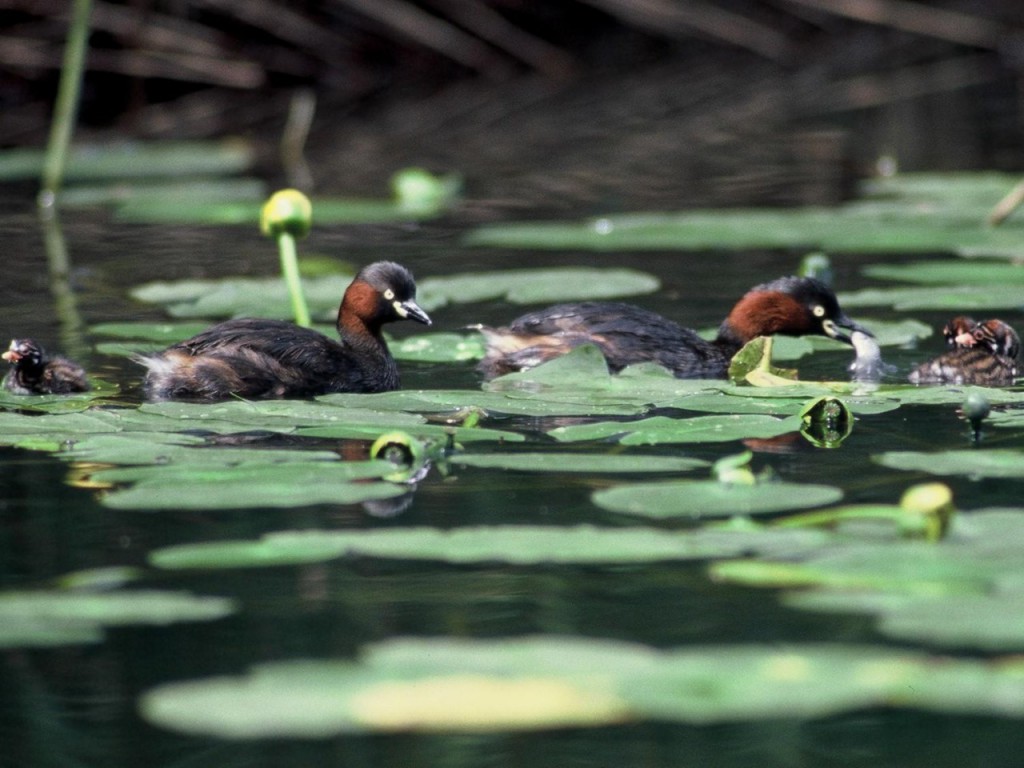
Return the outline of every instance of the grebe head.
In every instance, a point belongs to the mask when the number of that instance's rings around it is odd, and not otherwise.
[[[378,326],[384,323],[408,319],[427,325],[432,324],[429,316],[415,301],[416,287],[412,274],[404,267],[394,262],[382,261],[370,264],[358,273],[346,291],[340,311],[342,318],[347,313],[351,313],[364,323],[371,326]]]
[[[44,354],[42,349],[33,339],[16,339],[11,341],[8,350],[2,354],[2,358],[6,361],[13,364],[18,364],[30,367],[35,367],[43,364]]]
[[[1005,356],[1014,359],[1018,357],[1020,349],[1020,340],[1013,328],[1006,323],[997,319],[991,319],[977,324],[971,332],[977,344],[984,347],[994,354]]]
[[[856,332],[872,338],[871,332],[847,316],[842,310],[832,290],[822,282],[812,278],[791,276],[782,278],[754,287],[743,296],[733,309],[720,330],[720,335],[732,336],[743,344],[758,336],[777,334],[798,336],[803,335],[822,335],[853,345],[852,333]]]
[[[974,336],[973,332],[978,325],[974,319],[966,316],[957,316],[950,320],[943,328],[943,335],[949,347],[969,347],[974,345],[977,340]]]

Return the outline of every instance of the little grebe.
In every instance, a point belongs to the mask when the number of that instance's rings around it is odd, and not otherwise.
[[[340,344],[318,332],[283,321],[249,318],[228,320],[152,356],[139,356],[135,359],[149,368],[144,383],[147,398],[156,400],[177,399],[216,401],[234,396],[251,399],[313,396],[333,392],[382,392],[399,388],[398,368],[381,334],[383,324],[406,319],[430,325],[430,318],[415,302],[416,286],[409,271],[397,263],[381,261],[361,269],[346,290],[336,318]]]
[[[477,327],[486,339],[487,349],[479,368],[486,379],[532,367],[588,342],[599,346],[614,373],[628,365],[652,361],[670,370],[678,378],[726,378],[730,359],[743,345],[757,337],[774,334],[793,335],[818,334],[852,344],[848,330],[869,333],[843,313],[834,294],[826,285],[812,278],[786,277],[751,288],[734,307],[720,327],[714,341],[706,341],[694,331],[647,310],[625,303],[590,302],[562,304],[521,316],[504,328]]]
[[[5,388],[17,395],[40,394],[68,394],[88,391],[90,386],[83,368],[76,363],[63,357],[48,355],[38,343],[31,339],[16,339],[11,341],[9,348],[1,357],[14,366],[4,380]]]
[[[995,319],[978,322],[968,317],[958,316],[945,325],[943,332],[950,350],[934,359],[922,364],[908,375],[909,382],[916,384],[951,384],[958,385],[971,384],[987,386],[1010,386],[1018,374],[1017,361],[1020,349],[1020,340],[1013,328],[1001,320]]]

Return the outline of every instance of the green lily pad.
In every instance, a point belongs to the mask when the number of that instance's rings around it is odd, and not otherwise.
[[[1012,284],[988,285],[983,286],[967,284],[963,285],[931,285],[923,287],[874,288],[851,292],[843,292],[838,295],[839,300],[844,308],[871,306],[889,306],[901,311],[926,309],[933,310],[945,310],[955,314],[972,311],[1016,309],[1021,306],[1020,286]]]
[[[621,513],[656,518],[686,518],[695,519],[769,514],[826,505],[840,500],[844,493],[834,486],[778,482],[760,482],[754,485],[730,484],[714,481],[674,481],[629,484],[598,491],[592,495],[592,501],[602,508]]]
[[[176,198],[158,199],[152,196],[124,200],[117,208],[116,219],[129,222],[234,225],[253,224],[258,221],[262,199],[245,199],[210,201]],[[314,219],[317,224],[352,224],[414,221],[436,217],[443,212],[445,205],[411,207],[390,199],[332,198],[314,198]]]
[[[407,487],[390,483],[364,481],[379,478],[394,471],[392,464],[380,461],[355,462],[293,461],[286,463],[262,463],[255,454],[250,462],[228,466],[177,465],[127,468],[97,472],[91,478],[97,482],[133,482],[129,488],[107,492],[100,498],[103,505],[117,509],[177,510],[184,509],[235,509],[269,507],[297,507],[322,504],[341,505],[394,497],[407,493]]]
[[[932,285],[977,286],[1001,286],[1024,283],[1024,267],[1018,264],[986,259],[974,259],[969,261],[948,259],[941,261],[919,261],[896,264],[881,264],[865,267],[863,271],[867,276],[878,279]]]
[[[241,739],[277,737],[321,738],[347,733],[413,731],[453,733],[594,726],[649,720],[702,724],[737,721],[817,718],[879,706],[921,707],[946,712],[987,712],[1004,716],[1024,712],[1024,681],[1014,670],[970,660],[938,659],[919,653],[843,645],[743,646],[658,651],[640,645],[580,638],[527,637],[493,640],[404,639],[370,646],[356,661],[309,660],[262,664],[243,676],[180,682],[159,686],[141,697],[140,711],[152,724],[186,733]]]
[[[418,294],[430,308],[449,303],[465,303],[501,299],[517,304],[542,303],[580,299],[600,299],[650,293],[660,288],[660,281],[652,275],[637,270],[625,268],[602,268],[569,267],[505,270],[474,274],[458,274],[437,278],[428,278],[418,281]]]
[[[381,411],[398,411],[433,414],[449,413],[458,420],[458,414],[471,408],[490,413],[525,416],[567,416],[630,415],[647,409],[647,404],[595,402],[588,398],[562,398],[562,393],[493,392],[474,390],[400,390],[394,392],[357,395],[339,393],[319,397],[317,402],[323,402],[343,408],[360,405]]]
[[[108,182],[102,179],[86,184],[70,186],[61,191],[61,205],[68,208],[105,206],[164,205],[173,208],[180,206],[218,206],[227,201],[240,202],[266,199],[266,183],[259,179],[248,177],[207,178],[201,177],[161,180],[151,179],[129,179],[122,177]]]
[[[1022,227],[1008,221],[1009,227],[992,228],[983,224],[989,208],[1018,180],[1007,174],[907,174],[862,185],[862,199],[834,208],[703,210],[657,214],[628,214],[608,216],[577,223],[543,222],[489,225],[475,230],[465,239],[469,245],[509,248],[559,249],[605,251],[799,248],[838,251],[899,253],[906,252],[1018,253]]]
[[[483,343],[479,335],[466,335],[451,333],[431,333],[412,336],[388,345],[393,356],[399,360],[430,362],[458,362],[470,360],[477,360],[483,357],[484,351]]]
[[[344,408],[332,406],[328,400],[309,401],[299,400],[267,400],[263,401],[229,401],[211,404],[192,403],[171,401],[146,403],[138,408],[141,415],[159,415],[171,420],[190,423],[193,429],[207,421],[229,422],[240,427],[266,429],[278,426],[292,428],[297,425],[337,424],[367,426],[379,426],[379,432],[394,428],[411,428],[424,423],[424,417],[409,413],[383,412],[355,406]]]
[[[714,579],[748,586],[802,588],[783,597],[787,605],[807,610],[873,615],[880,633],[895,639],[940,646],[998,651],[1018,651],[1024,647],[1024,623],[1020,619],[1024,590],[1024,517],[1020,508],[979,510],[953,518],[949,534],[939,542],[879,540],[875,537],[850,538],[839,535],[829,544],[790,555],[712,563],[710,570]],[[860,508],[850,508],[850,519],[865,512]],[[837,518],[845,513],[842,507],[830,511]]]
[[[96,145],[75,147],[70,151],[63,177],[70,182],[86,180],[110,180],[119,181],[143,177],[197,177],[230,174],[247,170],[252,164],[254,157],[253,144],[237,139],[214,142],[185,141],[181,142],[162,141],[150,143],[136,142],[121,142],[115,145],[103,146]],[[0,181],[38,179],[42,171],[45,151],[37,149],[9,149],[0,154]]]
[[[134,288],[131,292],[133,297],[143,302],[166,305],[169,313],[174,317],[194,318],[198,317],[219,318],[247,316],[287,319],[292,318],[290,300],[285,282],[278,276],[152,282]],[[332,320],[352,276],[327,275],[316,277],[304,277],[301,282],[312,316],[322,320]],[[252,222],[258,221],[258,207]]]
[[[227,568],[304,563],[350,556],[446,561],[459,563],[502,562],[517,564],[651,562],[711,557],[739,551],[749,543],[740,537],[709,537],[706,541],[651,529],[606,529],[585,525],[563,528],[551,526],[510,525],[451,529],[412,528],[342,532],[336,531],[298,531],[269,534],[256,541],[213,542],[164,548],[150,553],[150,563],[161,568]]]
[[[838,593],[810,592],[788,596],[786,602],[789,606],[810,610],[834,612],[869,613],[877,616],[876,623],[878,631],[886,637],[936,646],[997,652],[1021,651],[1024,647],[1024,595],[1019,593],[987,595],[977,594],[937,596],[886,596],[888,600]]]
[[[426,278],[418,281],[417,301],[429,312],[449,303],[465,303],[501,298],[517,303],[544,302],[568,299],[602,298],[652,292],[660,286],[659,280],[649,274],[629,269],[602,269],[581,267],[499,271],[479,274],[450,275],[443,278]],[[145,284],[132,290],[132,295],[140,301],[165,305],[174,317],[223,317],[246,316],[289,318],[291,310],[289,295],[283,280],[275,276],[202,280],[162,281]],[[350,278],[333,275],[302,278],[303,290],[313,317],[332,321]]]
[[[523,452],[519,453],[457,454],[449,458],[449,462],[457,465],[481,468],[495,468],[530,472],[633,473],[683,472],[708,466],[708,461],[682,457],[658,456],[647,456],[631,454],[597,454],[554,452]]]
[[[172,623],[215,620],[232,614],[235,609],[233,600],[217,597],[198,597],[188,593],[138,590],[101,593],[39,590],[0,593],[0,647],[34,647],[74,644],[101,641],[104,627],[141,624],[150,625],[167,625]]]
[[[1015,478],[1024,477],[1024,452],[1012,449],[962,449],[933,452],[905,451],[891,451],[873,457],[880,465],[896,469],[924,472],[936,475],[965,475],[973,477],[988,477]]]
[[[63,395],[17,395],[4,388],[0,388],[0,410],[58,414],[87,410],[97,402],[112,397],[118,393],[119,389],[116,385],[96,379],[90,379],[91,390],[87,392]]]
[[[557,427],[547,433],[560,442],[574,442],[612,439],[625,445],[642,445],[684,443],[708,443],[757,438],[769,438],[800,430],[801,423],[799,417],[778,418],[759,414],[730,414],[693,417],[682,419],[659,416],[628,422],[605,422]]]
[[[101,323],[91,327],[91,332],[99,336],[106,336],[115,338],[150,341],[166,346],[191,337],[207,329],[210,325],[204,322],[158,323],[136,322],[119,322],[117,323]]]

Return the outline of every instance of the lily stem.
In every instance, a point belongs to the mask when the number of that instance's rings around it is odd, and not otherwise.
[[[311,327],[311,320],[301,284],[298,266],[296,243],[294,236],[286,232],[280,232],[277,237],[282,269],[290,295],[292,310],[296,324],[306,327]]]

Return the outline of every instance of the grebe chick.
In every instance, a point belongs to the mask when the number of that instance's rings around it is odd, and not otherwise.
[[[233,397],[252,399],[306,397],[335,392],[382,392],[399,388],[399,372],[380,331],[383,324],[408,319],[430,326],[430,317],[415,303],[416,287],[411,273],[398,263],[383,261],[368,265],[357,274],[344,293],[336,323],[340,344],[316,331],[283,321],[253,318],[231,319],[151,356],[136,356],[136,360],[148,368],[144,384],[147,399],[217,401]]]
[[[845,315],[832,291],[821,281],[803,277],[785,277],[751,288],[733,308],[720,327],[716,339],[707,342],[694,331],[647,310],[629,304],[613,302],[587,302],[562,304],[521,316],[503,328],[477,327],[485,338],[487,349],[479,368],[486,379],[516,371],[526,370],[588,342],[601,348],[611,371],[618,372],[627,365],[650,361],[661,365],[681,379],[726,378],[730,359],[744,344],[761,335],[824,335],[852,345],[850,331],[872,335]]]
[[[922,364],[908,375],[908,380],[915,384],[939,384],[997,386],[1011,386],[1018,374],[1017,360],[1020,350],[1020,340],[1014,329],[1002,320],[994,319],[978,322],[969,317],[959,316],[948,322],[942,330],[950,350],[932,360]]]
[[[85,370],[77,363],[61,356],[51,356],[33,339],[16,339],[11,341],[8,350],[2,354],[2,358],[14,366],[4,379],[4,388],[17,395],[43,394],[68,394],[88,391],[90,387]]]

